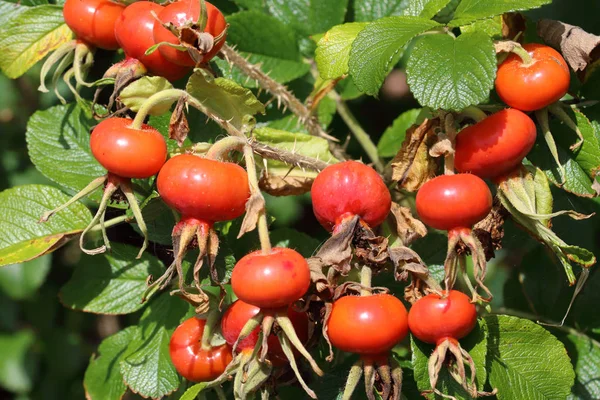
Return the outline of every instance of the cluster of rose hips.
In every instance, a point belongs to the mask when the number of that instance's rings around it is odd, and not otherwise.
[[[216,306],[201,308],[204,317],[193,317],[177,327],[171,339],[170,354],[177,371],[188,380],[208,382],[219,391],[221,383],[235,374],[234,389],[236,398],[261,389],[269,376],[280,376],[288,365],[309,395],[316,397],[300,375],[294,354],[301,354],[319,376],[323,373],[305,347],[317,322],[322,326],[323,337],[339,350],[360,355],[360,361],[351,368],[343,398],[349,398],[363,373],[368,397],[372,398],[376,375],[382,384],[381,397],[400,399],[402,370],[390,355],[392,348],[405,339],[409,331],[419,340],[436,345],[430,364],[431,389],[437,393],[437,378],[449,351],[453,356],[454,375],[473,398],[485,393],[476,391],[474,362],[458,342],[476,327],[477,311],[474,302],[482,299],[472,287],[473,299],[452,288],[457,275],[455,246],[462,240],[474,256],[476,285],[484,289],[485,263],[480,244],[470,231],[473,225],[485,218],[492,208],[492,195],[484,179],[500,182],[518,168],[535,142],[536,126],[524,112],[544,108],[559,100],[568,89],[569,73],[561,56],[543,45],[524,46],[532,59],[531,64],[512,54],[500,65],[496,87],[499,95],[511,108],[502,110],[459,132],[453,155],[457,174],[449,173],[425,182],[416,195],[416,209],[421,219],[432,228],[448,231],[449,245],[446,266],[446,290],[426,288],[425,295],[415,300],[408,312],[399,298],[370,288],[370,267],[363,265],[357,293],[349,289],[323,301],[331,303],[324,318],[315,321],[295,306],[311,292],[311,267],[296,250],[285,248],[262,248],[243,257],[234,265],[230,286],[238,299],[221,315]],[[102,225],[105,245],[88,253],[103,252],[109,245],[102,223],[110,200],[117,194],[124,194],[145,238],[146,230],[130,179],[146,179],[157,175],[156,184],[162,200],[182,216],[173,229],[174,262],[159,282],[164,288],[177,271],[180,291],[186,292],[182,261],[187,248],[195,244],[201,251],[193,272],[198,296],[203,295],[198,276],[203,257],[216,254],[219,239],[213,228],[215,222],[231,220],[243,216],[250,193],[247,172],[237,164],[189,154],[174,156],[167,161],[166,139],[153,127],[124,118],[108,117],[92,130],[90,145],[92,154],[109,173],[94,181],[68,204],[105,184],[104,195],[96,216],[81,237],[81,245],[91,226]],[[64,14],[66,22],[78,38],[74,46],[76,63],[87,62],[91,47],[110,49],[122,48],[127,58],[116,67],[117,75],[131,66],[175,81],[216,54],[224,42],[226,24],[220,12],[209,3],[185,0],[166,6],[144,1],[125,6],[105,0],[66,1]],[[334,236],[342,233],[349,222],[357,218],[366,229],[375,228],[385,220],[391,209],[391,195],[383,180],[372,168],[353,160],[326,167],[316,178],[311,191],[315,217]],[[514,79],[515,74],[522,74],[537,63],[549,63],[563,84],[555,93],[543,85],[536,87],[536,80]],[[532,95],[524,98],[510,92],[516,81],[533,85]],[[226,343],[215,345],[211,344],[218,326]],[[184,35],[195,34],[194,46],[186,46]],[[465,362],[471,368],[471,381],[465,378]],[[45,220],[59,209],[44,215]],[[102,25],[93,22],[102,17]],[[157,51],[147,51],[157,45]]]
[[[85,82],[84,75],[93,63],[93,54],[96,48],[107,50],[123,50],[126,58],[109,69],[103,78],[115,78],[115,89],[120,89],[132,80],[148,73],[157,76],[163,77],[170,81],[175,81],[184,77],[196,66],[207,64],[220,50],[225,42],[227,26],[225,19],[221,12],[209,2],[194,0],[181,0],[165,6],[149,1],[140,1],[127,5],[107,0],[67,0],[64,5],[63,14],[66,23],[75,34],[76,39],[62,46],[50,56],[42,69],[41,84],[40,89],[45,91],[45,77],[52,65],[58,63],[53,82],[64,72],[65,81],[71,87],[70,78],[74,76],[78,85],[91,86],[95,84]],[[71,89],[77,96],[77,89]],[[72,62],[73,66],[67,70]]]

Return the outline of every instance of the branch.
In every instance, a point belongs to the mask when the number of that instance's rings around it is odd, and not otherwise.
[[[264,144],[257,141],[251,141],[250,144],[256,154],[257,154],[264,158],[280,161],[290,165],[298,167],[304,170],[305,169],[320,171],[330,165],[330,164],[324,161],[276,148]]]
[[[326,133],[319,123],[316,117],[311,113],[310,109],[291,93],[287,88],[270,77],[261,70],[259,66],[252,64],[231,47],[225,44],[221,51],[226,60],[235,66],[251,79],[257,81],[260,87],[273,95],[299,118],[300,122],[305,125],[308,131],[311,135],[323,138],[329,141],[331,151],[335,157],[342,160],[346,158],[343,150],[337,143],[338,139]]]

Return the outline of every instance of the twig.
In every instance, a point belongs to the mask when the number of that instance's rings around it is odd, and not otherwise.
[[[221,51],[226,60],[242,71],[248,77],[258,82],[261,88],[272,94],[292,112],[299,118],[300,122],[304,124],[311,135],[323,138],[328,140],[330,145],[330,149],[336,158],[341,159],[345,159],[345,153],[341,147],[336,143],[338,139],[326,133],[319,123],[316,117],[311,113],[310,109],[297,98],[283,85],[274,80],[261,70],[259,66],[252,64],[231,47],[225,44]]]
[[[289,165],[295,166],[304,169],[308,169],[318,171],[322,170],[331,164],[324,161],[276,148],[264,144],[257,141],[251,141],[250,144],[255,153],[262,157],[283,162]]]

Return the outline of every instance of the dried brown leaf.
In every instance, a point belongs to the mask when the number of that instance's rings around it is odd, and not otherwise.
[[[260,215],[265,209],[265,201],[261,193],[252,194],[246,204],[246,213],[242,222],[239,233],[237,237],[238,239],[246,233],[251,231],[255,229]]]
[[[352,258],[352,241],[356,227],[360,218],[356,215],[354,218],[344,221],[340,227],[340,229],[337,233],[333,234],[331,238],[326,241],[315,256],[321,260],[323,266],[331,266],[343,275],[347,275],[351,268],[350,261]]]
[[[408,246],[415,240],[424,237],[427,233],[427,228],[421,221],[413,217],[410,208],[401,206],[394,202],[392,202],[391,211],[391,215],[396,222],[395,226],[397,235],[401,240],[404,245]]]
[[[543,38],[545,42],[554,47],[559,48],[564,58],[574,71],[582,71],[593,61],[598,58],[596,54],[592,54],[600,45],[600,37],[589,33],[577,26],[567,24],[556,20],[543,19],[538,22],[537,29],[539,36]]]
[[[495,250],[498,250],[502,248],[502,239],[504,235],[503,224],[504,226],[504,221],[509,214],[507,210],[502,205],[499,199],[495,197],[492,209],[488,215],[482,220],[477,223],[473,226],[472,233],[479,241],[483,247],[486,260],[489,260],[495,256]],[[462,254],[467,252],[467,248],[464,243],[459,243],[457,247],[457,253]]]
[[[276,196],[283,196],[300,195],[309,192],[312,186],[314,179],[313,177],[299,176],[290,175],[286,176],[280,176],[269,174],[268,176],[265,170],[260,179],[259,184],[261,190],[266,192],[271,195]]]
[[[427,119],[420,125],[414,125],[407,130],[405,139],[401,148],[392,161],[392,180],[398,182],[402,188],[408,177],[412,174],[410,179],[411,183],[411,188],[415,186],[414,182],[422,180],[416,177],[422,176],[424,171],[428,171],[429,166],[423,169],[423,157],[419,157],[419,165],[413,170],[413,165],[421,147],[428,133],[433,133],[434,128],[438,126],[440,120],[436,119],[431,120]]]
[[[171,116],[169,126],[169,138],[176,140],[179,146],[182,146],[186,138],[190,131],[188,122],[185,113],[186,101],[185,96],[179,99]]]
[[[438,136],[438,140],[431,147],[428,154],[432,157],[439,157],[454,153],[454,149],[450,140],[445,134],[441,133]]]

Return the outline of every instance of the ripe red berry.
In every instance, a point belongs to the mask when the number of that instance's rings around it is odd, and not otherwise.
[[[375,227],[382,223],[389,213],[391,206],[391,196],[388,189],[380,176],[370,167],[356,161],[347,161],[329,166],[319,173],[312,186],[311,193],[314,214],[318,220],[326,229],[330,231],[345,218],[357,215],[371,227]]]
[[[469,334],[473,329],[477,322],[477,314],[475,306],[471,303],[469,297],[461,292],[452,289],[445,298],[435,294],[430,294],[423,297],[413,304],[408,314],[408,323],[411,333],[421,341],[432,344],[437,344],[446,339],[451,339],[458,340]]]
[[[425,183],[419,190],[416,197],[416,207],[419,216],[424,223],[436,229],[443,230],[450,230],[458,228],[470,228],[486,216],[492,208],[492,195],[486,183],[480,178],[471,174],[457,174],[455,175],[441,175]]]
[[[455,169],[460,172],[468,172],[483,178],[494,178],[509,172],[519,165],[535,143],[536,137],[536,128],[534,122],[524,113],[515,109],[505,109],[489,116],[481,121],[462,130],[456,138],[455,155]]]

